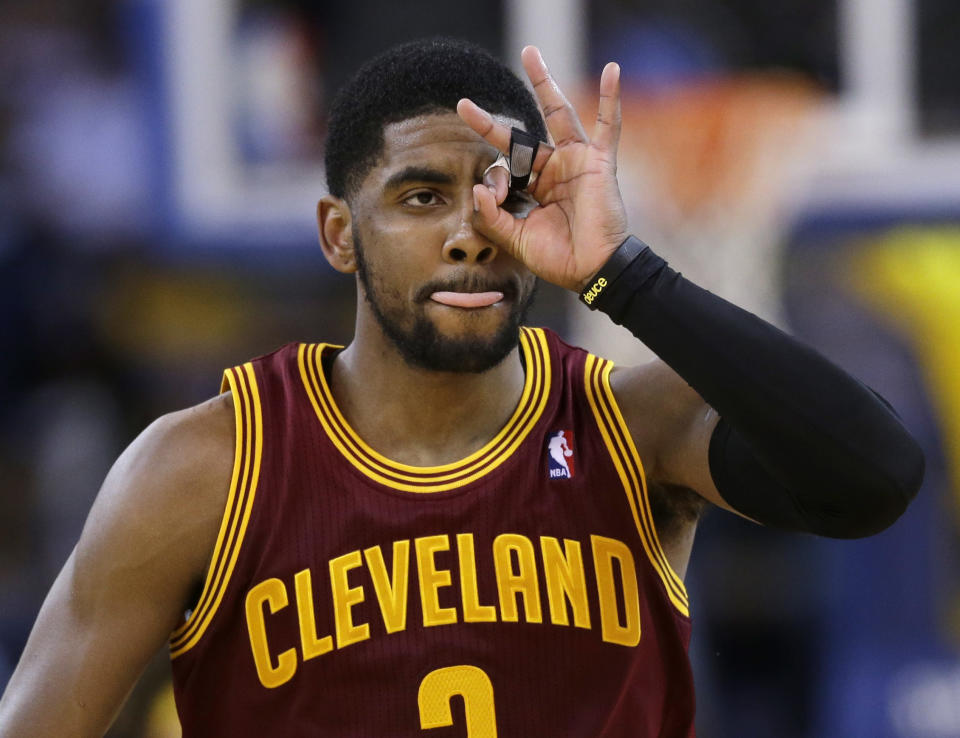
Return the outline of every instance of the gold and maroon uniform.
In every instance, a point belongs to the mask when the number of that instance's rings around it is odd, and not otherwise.
[[[693,735],[693,683],[687,652],[690,628],[686,589],[666,560],[653,526],[641,462],[609,386],[610,362],[564,344],[549,330],[523,328],[520,339],[526,377],[521,401],[503,429],[481,449],[456,463],[418,468],[389,460],[365,444],[341,415],[325,377],[337,348],[321,344],[291,345],[225,373],[224,387],[232,392],[238,428],[232,486],[200,601],[171,638],[175,695],[185,737],[295,736],[441,738],[593,737],[670,738]]]

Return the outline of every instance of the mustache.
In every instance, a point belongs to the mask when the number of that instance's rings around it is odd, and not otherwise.
[[[416,302],[426,302],[434,292],[442,291],[461,292],[468,292],[472,293],[494,291],[502,292],[505,299],[513,299],[517,297],[519,289],[516,283],[510,280],[496,280],[484,275],[465,275],[461,277],[445,280],[435,280],[427,283],[417,290],[415,297]]]

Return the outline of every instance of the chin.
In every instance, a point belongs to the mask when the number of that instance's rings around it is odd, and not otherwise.
[[[455,310],[429,311],[422,319],[430,322],[436,334],[446,340],[460,341],[479,340],[493,340],[504,331],[511,330],[511,325],[515,323],[514,329],[520,328],[516,318],[509,310],[497,306],[473,310]]]
[[[481,330],[481,326],[464,325],[455,331],[443,330],[431,321],[422,318],[416,322],[412,329],[391,338],[405,360],[410,365],[435,371],[466,373],[481,373],[499,365],[517,345],[519,340],[519,322],[514,320],[499,320],[497,325]]]

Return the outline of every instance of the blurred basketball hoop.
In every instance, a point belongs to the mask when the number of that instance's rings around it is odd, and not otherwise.
[[[816,170],[817,125],[821,96],[812,85],[793,77],[759,76],[711,80],[655,92],[623,91],[623,128],[618,159],[620,184],[632,231],[689,278],[704,287],[773,322],[781,323],[779,265],[783,242],[792,221],[805,184]],[[652,355],[605,317],[573,309],[571,323],[575,341],[620,363],[634,364]],[[589,130],[596,108],[596,98],[577,105]]]

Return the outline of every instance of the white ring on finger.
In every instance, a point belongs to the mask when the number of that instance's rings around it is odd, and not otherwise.
[[[484,170],[483,177],[490,173],[495,167],[503,168],[509,175],[510,171],[509,161],[504,153],[500,153],[495,161]]]

